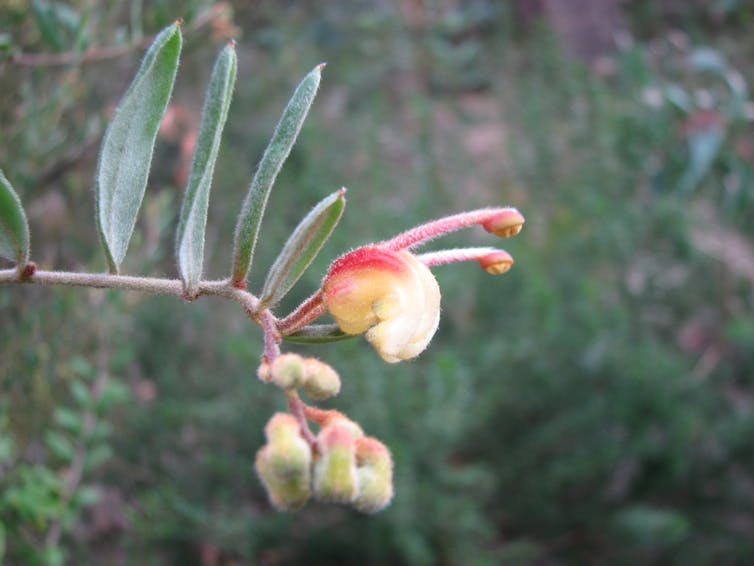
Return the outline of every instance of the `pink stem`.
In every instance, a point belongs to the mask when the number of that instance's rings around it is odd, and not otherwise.
[[[280,333],[284,335],[291,334],[302,328],[326,312],[326,307],[323,301],[323,292],[321,289],[307,299],[291,313],[277,323],[277,327]]]
[[[286,393],[286,397],[290,413],[295,417],[299,424],[301,434],[306,441],[312,446],[316,446],[316,438],[309,427],[306,415],[306,406],[300,398],[295,390]]]
[[[509,207],[497,207],[480,209],[461,213],[437,219],[410,229],[401,233],[389,240],[382,242],[381,245],[391,250],[397,251],[410,248],[445,234],[470,226],[482,224],[495,218],[506,211],[516,211]]]
[[[274,316],[268,309],[264,309],[257,314],[257,318],[263,330],[264,336],[264,358],[267,363],[271,364],[280,354],[279,344],[281,337],[277,329]]]
[[[489,247],[479,247],[475,248],[464,248],[450,249],[416,255],[418,260],[428,266],[438,265],[455,262],[476,260],[477,261],[493,253],[497,253],[501,251],[495,248]]]

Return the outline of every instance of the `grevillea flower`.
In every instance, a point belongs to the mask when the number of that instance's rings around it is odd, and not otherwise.
[[[320,300],[333,317],[342,331],[348,334],[365,334],[367,339],[383,359],[391,363],[414,358],[425,349],[438,327],[440,314],[440,294],[437,282],[428,266],[458,261],[475,260],[489,273],[498,274],[507,271],[514,261],[507,252],[493,248],[466,248],[445,250],[416,255],[410,249],[445,233],[473,225],[481,225],[489,232],[502,237],[515,236],[524,224],[524,217],[514,208],[490,208],[460,214],[436,220],[409,230],[390,240],[357,248],[334,261],[324,278]]]
[[[440,314],[440,291],[436,280],[427,266],[407,250],[394,251],[380,246],[365,246],[341,257],[333,263],[323,283],[324,302],[343,332],[350,334],[365,334],[367,339],[384,359],[391,363],[415,357],[425,349],[438,327]]]

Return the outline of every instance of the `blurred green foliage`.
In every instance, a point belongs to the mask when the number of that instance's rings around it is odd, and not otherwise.
[[[72,563],[97,564],[120,555],[143,564],[553,564],[749,564],[754,562],[754,396],[754,358],[751,101],[754,59],[744,2],[692,3],[680,12],[637,2],[626,15],[638,40],[624,44],[601,73],[564,58],[557,37],[543,24],[521,29],[508,3],[469,0],[454,5],[428,2],[419,21],[411,18],[410,3],[236,3],[232,23],[240,29],[238,82],[219,159],[209,214],[206,272],[218,278],[229,271],[233,222],[255,165],[296,80],[320,61],[328,61],[321,93],[271,197],[251,281],[255,291],[291,229],[311,205],[343,184],[350,202],[332,239],[280,308],[283,314],[317,287],[331,257],[364,242],[380,240],[431,216],[493,204],[517,205],[527,216],[525,231],[508,247],[518,262],[507,276],[494,280],[473,265],[438,268],[444,307],[440,333],[418,361],[388,368],[361,339],[305,349],[336,366],[345,383],[336,405],[391,447],[396,461],[396,497],[389,510],[372,518],[319,504],[292,515],[273,512],[251,467],[267,418],[282,405],[278,394],[255,380],[261,337],[237,308],[206,299],[187,306],[171,299],[78,290],[0,288],[0,373],[6,418],[0,441],[0,517],[6,534],[23,529],[28,538],[4,536],[9,564],[29,563],[27,543],[43,536],[51,518],[67,525],[61,546]],[[0,163],[22,197],[32,224],[32,259],[46,266],[104,269],[96,241],[91,190],[96,146],[109,113],[138,63],[139,49],[127,50],[110,60],[58,66],[2,63]],[[140,41],[180,14],[190,23],[212,5],[199,3],[153,2],[9,2],[0,15],[7,53],[67,53]],[[171,251],[180,193],[181,138],[195,127],[212,61],[230,21],[219,19],[186,35],[186,49],[173,100],[177,134],[163,131],[126,273],[175,274]],[[61,458],[80,407],[81,364],[130,389],[134,401],[102,413],[112,430],[103,444],[108,458],[85,474],[85,483],[106,487],[112,495],[92,505],[60,508]],[[488,241],[477,232],[451,237],[451,242]],[[43,564],[63,558],[37,556]]]

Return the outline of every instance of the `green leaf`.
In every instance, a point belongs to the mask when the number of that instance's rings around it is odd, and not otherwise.
[[[198,286],[202,273],[207,212],[214,168],[219,150],[222,132],[227,118],[236,76],[237,59],[233,41],[221,51],[214,67],[208,86],[198,137],[180,216],[176,239],[176,254],[180,276],[184,285],[184,289],[189,296],[195,296],[198,292]]]
[[[688,195],[695,191],[712,167],[725,141],[725,132],[721,126],[712,126],[697,131],[690,134],[688,141],[690,156],[687,167],[678,183],[678,189],[682,195]]]
[[[113,453],[111,448],[104,444],[100,444],[87,451],[84,462],[84,470],[86,473],[95,469],[111,458]]]
[[[21,269],[28,262],[29,256],[30,237],[28,223],[20,199],[0,169],[0,255],[15,262]]]
[[[89,507],[97,503],[100,498],[100,490],[95,486],[80,486],[73,495],[73,500],[75,504],[84,507]]]
[[[78,436],[84,429],[84,420],[83,415],[66,407],[57,407],[53,414],[53,419],[58,426]]]
[[[79,380],[75,380],[70,383],[70,390],[74,399],[78,405],[84,408],[90,408],[93,400],[91,392],[83,382]]]
[[[72,461],[75,455],[75,449],[69,438],[59,433],[52,431],[48,431],[45,436],[45,442],[48,448],[54,456],[65,462],[69,462]]]
[[[320,82],[321,71],[325,64],[320,64],[305,77],[296,89],[280,119],[255,173],[236,223],[235,231],[231,282],[238,286],[244,283],[249,272],[262,218],[272,186],[298,135],[316,94]]]
[[[343,188],[320,201],[307,215],[296,228],[284,246],[269,272],[261,294],[261,303],[267,305],[274,305],[290,290],[316,256],[325,242],[329,237],[337,224],[343,212],[345,204],[345,189]]]
[[[174,23],[159,33],[148,50],[132,83],[116,109],[110,124],[103,138],[99,156],[96,178],[96,217],[98,229],[106,255],[110,271],[116,274],[126,253],[146,187],[157,132],[171,94],[177,69],[182,42],[179,23]]]
[[[308,344],[327,343],[341,341],[355,337],[356,335],[347,334],[340,330],[337,324],[323,324],[321,325],[309,325],[294,333],[289,335],[284,335],[282,339],[295,343]]]

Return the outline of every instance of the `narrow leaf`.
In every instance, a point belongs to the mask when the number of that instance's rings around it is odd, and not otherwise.
[[[176,237],[176,255],[180,274],[186,293],[190,296],[196,296],[202,273],[205,235],[209,198],[215,163],[218,155],[222,133],[227,117],[236,76],[237,60],[234,41],[223,49],[218,57],[211,75],[204,105],[200,127],[188,181],[184,196]]]
[[[237,286],[243,286],[251,266],[259,229],[271,188],[298,135],[316,94],[320,82],[321,71],[325,64],[320,64],[306,76],[297,88],[284,111],[254,175],[236,224],[235,231],[231,282]]]
[[[132,83],[116,109],[102,141],[96,176],[96,217],[98,229],[106,255],[110,271],[116,274],[126,253],[146,187],[156,136],[173,88],[182,42],[179,23],[174,23],[159,33],[148,50]]]
[[[45,442],[48,448],[54,456],[65,462],[70,462],[75,457],[75,449],[70,439],[67,437],[55,431],[47,431],[45,438]]]
[[[261,302],[266,305],[274,305],[290,290],[316,256],[325,242],[329,237],[341,217],[345,204],[345,189],[343,188],[319,202],[300,223],[289,238],[270,270],[267,277],[261,296]]]
[[[327,343],[340,341],[352,338],[357,335],[347,334],[340,330],[337,324],[324,324],[320,325],[309,325],[292,334],[282,336],[284,340],[296,343],[307,344]]]
[[[23,268],[29,260],[29,246],[30,239],[28,223],[20,199],[0,169],[0,256],[16,262],[18,268]]]

